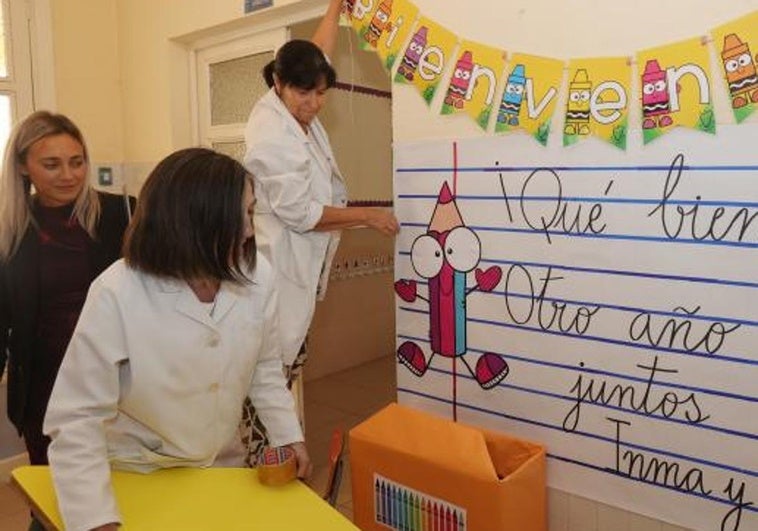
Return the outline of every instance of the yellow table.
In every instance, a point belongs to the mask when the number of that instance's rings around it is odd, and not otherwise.
[[[256,470],[235,468],[172,468],[146,474],[112,471],[112,480],[125,531],[159,530],[206,531],[224,530],[357,531],[357,527],[299,480],[280,487],[270,487],[259,484]],[[12,471],[12,482],[23,494],[40,520],[50,529],[63,529],[49,469],[45,466],[22,466]]]

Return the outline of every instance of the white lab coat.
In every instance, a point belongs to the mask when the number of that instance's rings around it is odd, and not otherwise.
[[[292,396],[286,387],[277,337],[269,263],[259,255],[251,284],[222,283],[212,315],[184,281],[161,279],[130,268],[120,259],[93,282],[56,381],[43,428],[53,439],[48,453],[61,512],[68,530],[82,530],[120,519],[110,485],[110,464],[114,468],[144,472],[164,467],[213,465],[218,454],[236,441],[244,397],[249,396],[266,426],[271,445],[278,446],[303,440]]]
[[[317,118],[310,124],[310,134],[306,135],[301,127],[284,105],[272,88],[253,108],[245,130],[246,151],[244,163],[253,176],[256,202],[254,222],[259,250],[269,258],[275,271],[275,280],[279,301],[279,320],[282,337],[284,364],[291,364],[303,343],[314,312],[316,299],[324,296],[331,264],[339,239],[339,232],[318,232],[312,230],[322,216],[324,206],[346,206],[347,198],[343,178],[336,164],[326,132]]]

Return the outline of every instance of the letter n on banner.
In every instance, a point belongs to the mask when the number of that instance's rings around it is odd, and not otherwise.
[[[449,114],[461,111],[467,112],[471,117],[483,130],[487,129],[499,79],[504,69],[506,52],[502,50],[487,46],[472,41],[464,40],[459,49],[458,58],[453,70],[441,110],[441,114]]]
[[[706,45],[700,37],[638,52],[637,63],[641,92],[643,142],[646,144],[677,126],[683,126],[714,134],[716,123],[713,107],[709,74],[709,53]]]

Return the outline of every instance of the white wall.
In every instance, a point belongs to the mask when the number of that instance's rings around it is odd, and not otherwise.
[[[413,0],[422,13],[462,37],[508,50],[558,58],[613,56],[633,56],[636,51],[706,34],[711,28],[758,9],[758,0],[731,0],[727,2],[714,2],[710,0],[638,0],[626,3],[598,0],[574,0],[561,2],[553,0],[466,0]],[[681,528],[559,491],[549,489],[549,531],[675,531]],[[396,84],[393,88],[393,137],[395,142],[423,139],[471,137],[485,135],[467,115],[442,116],[429,108],[412,85]],[[722,118],[732,116],[729,110],[716,114]]]

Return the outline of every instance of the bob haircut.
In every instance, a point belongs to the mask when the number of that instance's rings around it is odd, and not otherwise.
[[[254,269],[256,248],[254,238],[250,238],[243,246],[243,219],[242,204],[245,182],[251,182],[251,176],[240,163],[225,155],[206,148],[190,148],[177,151],[163,159],[150,174],[141,190],[133,219],[125,235],[123,252],[127,265],[156,276],[181,279],[210,278],[240,282],[249,281],[245,273]]]
[[[290,85],[307,91],[314,88],[323,80],[326,84],[326,88],[331,88],[335,86],[337,79],[336,72],[320,48],[311,41],[294,39],[287,42],[278,50],[275,59],[266,65],[262,70],[263,76],[269,88],[274,87],[274,74],[284,86]]]

